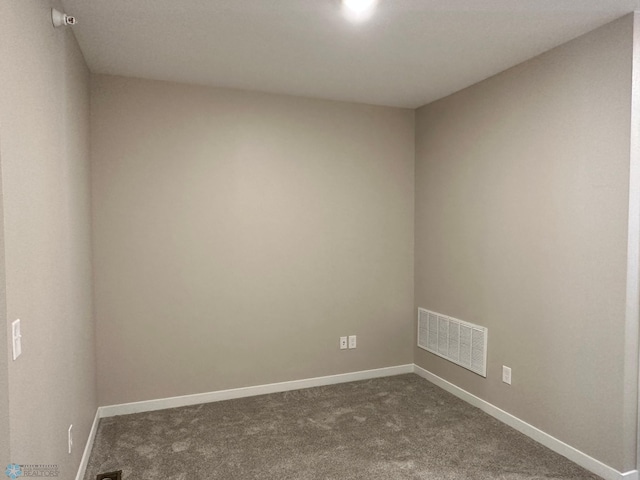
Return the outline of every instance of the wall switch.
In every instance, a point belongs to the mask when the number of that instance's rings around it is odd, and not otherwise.
[[[341,350],[346,349],[348,348],[347,339],[346,335],[342,337],[340,337],[340,343],[339,341],[340,348]]]
[[[73,425],[70,425],[68,431],[68,453],[71,454],[72,450],[73,440],[72,433],[72,429]]]
[[[348,337],[348,348],[351,349],[355,349],[357,345],[356,340],[356,335],[352,335]]]
[[[11,325],[12,327],[12,334],[13,356],[13,360],[15,360],[20,356],[22,352],[21,345],[21,326],[20,319],[14,320]]]
[[[512,375],[511,368],[506,366],[503,366],[502,379],[503,382],[508,384],[511,385],[511,377]]]

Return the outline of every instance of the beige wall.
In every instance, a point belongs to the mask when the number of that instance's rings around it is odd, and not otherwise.
[[[100,342],[98,352],[99,399],[102,405],[188,394],[412,363],[414,111],[103,76],[96,76],[92,83],[92,158],[96,321]],[[338,337],[358,334],[357,350],[339,351]]]
[[[0,124],[6,279],[7,320],[22,319],[23,355],[9,366],[11,457],[12,462],[60,465],[60,478],[69,479],[75,476],[96,408],[94,344],[91,291],[89,136],[89,73],[70,29],[54,30],[51,24],[49,1],[40,0],[0,1]],[[75,445],[72,455],[67,454],[67,428],[74,424]]]
[[[0,325],[3,325],[0,329],[0,468],[10,462],[10,432],[9,409],[9,390],[8,367],[9,358],[8,343],[8,326],[6,318],[6,295],[4,241],[4,231],[0,227]],[[0,145],[0,225],[3,225],[3,212],[2,175],[1,148]]]
[[[489,327],[488,378],[483,378],[420,349],[414,350],[417,364],[623,472],[634,468],[634,442],[623,430],[623,392],[627,218],[628,204],[632,45],[632,16],[628,16],[490,79],[418,110],[416,124],[416,242],[415,297],[416,305]],[[502,364],[513,368],[513,386],[501,382]]]

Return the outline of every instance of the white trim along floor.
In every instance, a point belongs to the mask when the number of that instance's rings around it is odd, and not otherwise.
[[[83,480],[100,418],[199,404],[301,389],[404,374],[414,373],[474,406],[588,470],[608,480],[640,480],[637,470],[622,473],[495,406],[414,364],[407,364],[398,366],[299,380],[175,397],[100,407],[98,409],[83,454],[76,480]]]

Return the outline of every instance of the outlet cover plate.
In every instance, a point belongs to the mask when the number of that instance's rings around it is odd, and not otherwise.
[[[357,339],[356,335],[352,335],[348,337],[348,348],[351,349],[355,349],[357,346]]]
[[[347,337],[345,336],[341,337],[340,338],[340,343],[339,341],[340,349],[343,350],[348,348]]]

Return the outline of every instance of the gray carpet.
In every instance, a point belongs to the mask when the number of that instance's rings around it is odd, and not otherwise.
[[[101,419],[85,480],[95,480],[97,473],[122,470],[124,480],[294,479],[298,480],[379,479],[481,480],[488,479],[518,480],[525,479],[599,479],[575,464],[419,377],[412,374],[153,412]]]

